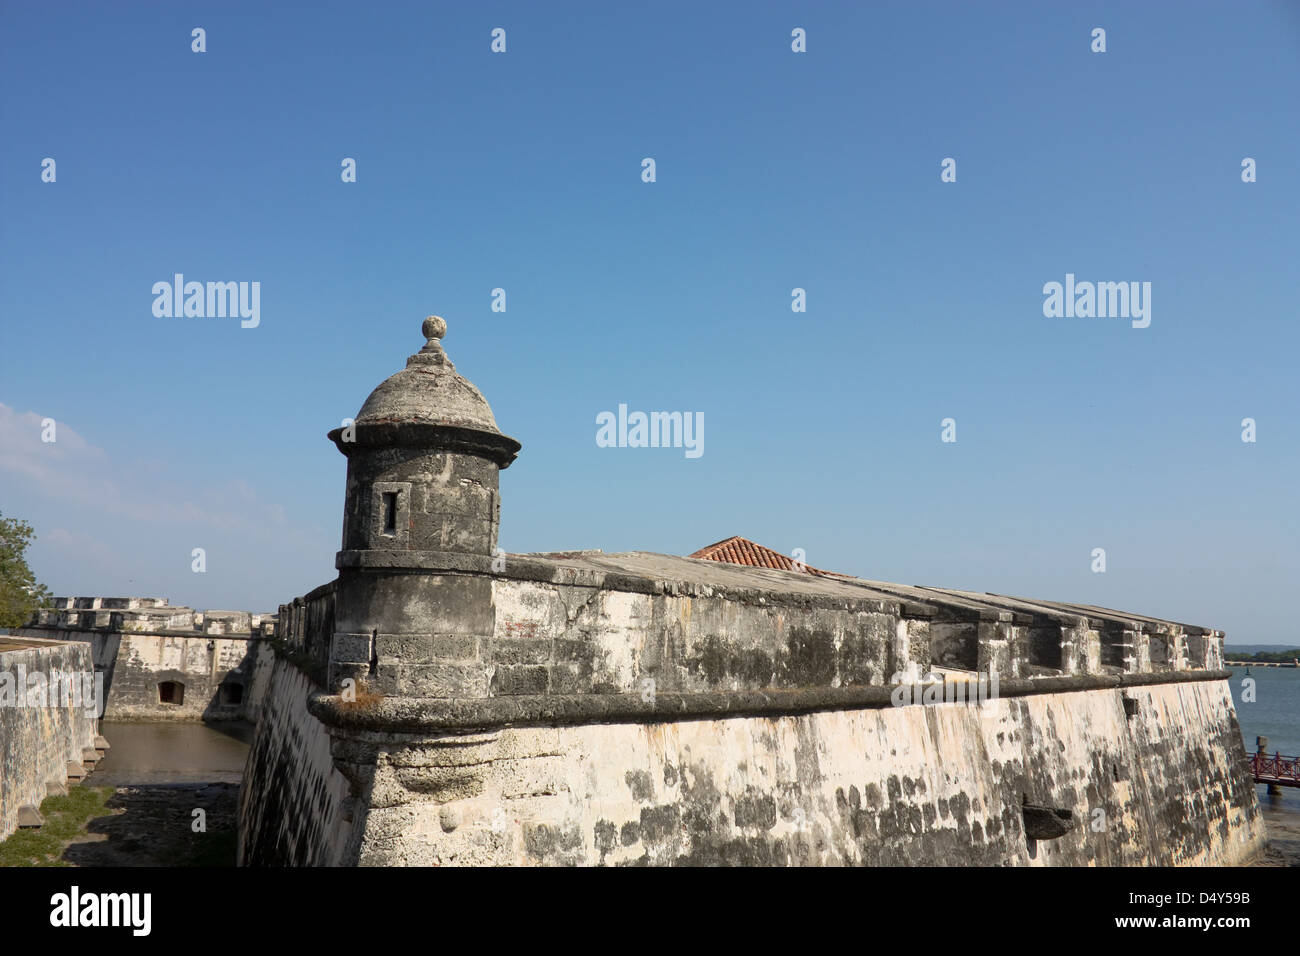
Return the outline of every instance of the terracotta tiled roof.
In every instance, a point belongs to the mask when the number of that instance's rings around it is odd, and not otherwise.
[[[705,547],[687,557],[746,566],[791,571],[797,570],[793,559],[781,553],[739,536],[734,536]],[[821,576],[830,576],[835,574],[805,565],[802,570],[808,573]]]

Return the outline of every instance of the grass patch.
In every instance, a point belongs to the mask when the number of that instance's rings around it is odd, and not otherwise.
[[[39,809],[46,822],[38,829],[20,829],[0,844],[0,866],[64,866],[71,865],[60,859],[64,849],[71,840],[85,833],[87,824],[93,819],[107,815],[106,802],[114,793],[114,787],[98,787],[76,786],[70,788],[67,796],[52,796],[45,799]]]

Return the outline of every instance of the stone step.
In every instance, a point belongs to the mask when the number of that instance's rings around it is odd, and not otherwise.
[[[106,751],[112,747],[110,743],[103,735],[97,735],[94,741],[94,748],[100,751]]]
[[[44,819],[36,807],[29,805],[19,806],[18,813],[18,828],[38,828],[43,825]]]
[[[80,780],[87,776],[87,771],[83,763],[72,761],[67,762],[67,775],[69,779]]]

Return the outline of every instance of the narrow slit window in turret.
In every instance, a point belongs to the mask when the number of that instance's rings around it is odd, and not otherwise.
[[[384,514],[384,520],[383,529],[385,534],[395,534],[397,529],[396,527],[397,513],[397,500],[398,496],[396,492],[388,492],[383,494]]]

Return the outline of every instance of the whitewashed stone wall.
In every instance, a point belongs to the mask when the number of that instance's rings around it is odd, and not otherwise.
[[[203,634],[155,634],[134,632],[70,630],[35,626],[16,630],[14,635],[83,641],[92,647],[95,664],[104,672],[108,695],[106,720],[224,720],[244,718],[257,658],[267,641],[250,636]],[[158,686],[164,682],[175,682],[185,686],[181,704],[162,702]],[[233,685],[241,688],[237,695],[231,692]]]
[[[1250,781],[1232,764],[1244,756],[1226,680],[1005,698],[976,705],[917,705],[775,717],[516,728],[377,746],[370,808],[358,860],[363,865],[743,864],[748,865],[1232,865],[1251,860],[1263,847],[1264,831]],[[1022,802],[1070,810],[1077,825],[1058,839],[1031,841],[1024,833]],[[1136,701],[1136,714],[1127,717],[1124,697]]]
[[[77,642],[23,640],[37,646],[0,652],[0,681],[8,685],[0,690],[0,840],[17,830],[19,807],[38,807],[53,787],[61,787],[69,777],[69,763],[81,768],[86,761],[92,767],[96,756],[97,716],[85,706],[33,706],[31,697],[20,703],[11,694],[32,689],[29,677],[39,673],[47,682],[52,673],[81,675],[94,670],[89,644]]]

